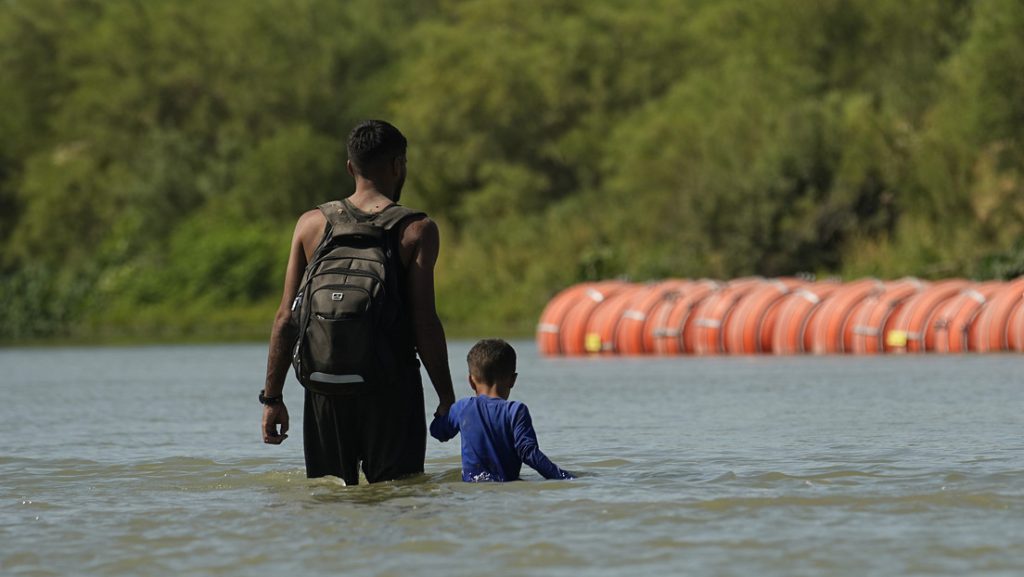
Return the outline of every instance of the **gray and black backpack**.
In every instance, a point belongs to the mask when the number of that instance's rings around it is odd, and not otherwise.
[[[322,394],[336,394],[358,390],[362,384],[383,384],[395,378],[399,361],[395,347],[400,338],[403,290],[399,282],[400,263],[397,239],[390,231],[406,219],[425,214],[395,204],[370,217],[360,217],[346,201],[332,201],[319,207],[327,220],[324,236],[307,266],[292,307],[293,321],[298,328],[292,363],[299,382],[308,389]]]

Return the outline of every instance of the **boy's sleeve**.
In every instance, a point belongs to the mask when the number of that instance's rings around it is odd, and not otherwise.
[[[459,430],[458,424],[459,422],[460,404],[457,402],[450,407],[448,414],[441,416],[435,416],[430,424],[429,429],[430,435],[441,442],[445,442],[451,439],[458,434]]]
[[[561,469],[556,465],[540,450],[528,408],[523,404],[517,403],[518,407],[514,411],[513,415],[514,437],[516,451],[522,461],[538,472],[546,479],[574,479],[575,477],[570,473]]]

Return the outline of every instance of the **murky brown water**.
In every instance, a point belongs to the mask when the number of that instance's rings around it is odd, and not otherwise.
[[[376,486],[344,487],[337,481],[304,479],[300,431],[278,448],[259,442],[257,401],[265,360],[264,346],[231,346],[0,350],[0,434],[0,575],[680,575],[1024,575],[1024,360],[1017,356],[829,358],[538,359],[531,342],[520,343],[520,381],[512,395],[530,405],[542,448],[556,463],[583,476],[572,482],[546,482],[527,469],[524,482],[475,486],[459,481],[458,443],[429,443],[425,476]],[[463,359],[469,343],[454,343],[451,357],[460,396],[467,394]],[[299,387],[291,381],[286,390],[294,424],[301,423]],[[426,411],[432,411],[435,397],[428,387]]]

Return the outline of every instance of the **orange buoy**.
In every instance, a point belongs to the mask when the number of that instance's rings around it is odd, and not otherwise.
[[[549,301],[541,315],[536,332],[536,336],[539,352],[546,356],[558,355],[562,353],[560,339],[562,324],[568,311],[575,305],[586,290],[592,283],[583,283],[568,287],[557,294]]]
[[[1024,300],[1018,300],[1012,310],[1008,318],[1007,337],[1007,350],[1020,352],[1024,352]]]
[[[678,293],[681,288],[686,285],[689,281],[669,280],[652,284],[645,286],[646,290],[637,294],[629,308],[622,315],[615,338],[617,350],[623,354],[630,355],[636,355],[654,352],[653,343],[653,336],[646,328],[651,326],[650,320],[654,311],[673,295]]]
[[[766,280],[741,297],[732,312],[726,320],[723,332],[723,344],[725,352],[732,354],[752,354],[764,352],[766,347],[770,348],[770,339],[765,339],[762,330],[766,319],[783,297],[790,292],[791,288],[784,280]],[[798,284],[804,284],[798,280]]]
[[[748,277],[732,281],[706,298],[694,309],[693,330],[694,334],[693,343],[693,353],[700,355],[711,355],[723,352],[723,328],[730,314],[741,298],[762,283],[763,279],[759,277]]]
[[[968,286],[955,296],[945,301],[937,310],[933,320],[925,330],[925,339],[926,349],[942,353],[959,353],[968,351],[968,335],[971,326],[987,301],[1003,284],[996,282]]]
[[[758,352],[769,353],[773,351],[772,346],[772,342],[774,335],[774,329],[783,300],[781,297],[771,305],[765,313],[761,323],[761,327],[759,331],[760,339]],[[810,282],[794,278],[784,278],[780,279],[791,292],[808,284]]]
[[[994,293],[984,305],[969,330],[969,350],[978,352],[1005,351],[1010,349],[1008,342],[1008,329],[1012,311],[1024,297],[1024,276],[1005,284]]]
[[[935,282],[914,295],[905,302],[891,325],[886,327],[885,348],[886,352],[924,352],[926,348],[926,330],[942,302],[954,296],[970,284],[961,278]]]
[[[809,343],[808,350],[816,354],[834,354],[846,352],[852,347],[852,339],[848,339],[846,330],[852,313],[857,305],[870,296],[884,292],[884,285],[876,279],[863,279],[849,284],[842,285],[830,294],[826,301],[822,303],[817,313],[809,323],[806,333],[805,344]]]
[[[692,340],[691,320],[693,308],[709,295],[719,290],[722,285],[716,281],[702,280],[689,283],[664,305],[658,308],[654,317],[651,332],[654,342],[653,351],[658,354],[667,355],[673,355],[693,352],[692,344],[688,341]]]
[[[797,289],[785,296],[779,304],[778,315],[773,328],[771,350],[775,354],[792,354],[804,352],[804,335],[808,321],[815,309],[819,307],[823,299],[827,298],[839,285],[833,282],[816,282]]]
[[[643,343],[643,349],[645,353],[658,353],[657,346],[657,334],[665,324],[670,313],[679,298],[683,298],[683,295],[693,287],[704,281],[679,280],[681,281],[665,281],[666,284],[673,284],[673,290],[667,290],[662,300],[655,304],[645,321],[642,335]]]
[[[904,301],[921,290],[926,285],[915,277],[896,281],[887,282],[883,292],[869,296],[855,312],[851,314],[850,324],[851,351],[858,354],[872,354],[884,351],[884,341],[885,327]]]
[[[629,286],[627,282],[616,280],[604,281],[586,287],[576,302],[567,312],[562,324],[560,334],[560,348],[562,353],[566,355],[581,355],[587,353],[586,339],[587,324],[593,312],[602,302]]]
[[[592,354],[599,353],[605,354],[618,352],[615,340],[618,327],[623,319],[623,315],[629,308],[637,295],[646,291],[647,287],[640,285],[627,285],[597,304],[591,314],[587,322],[584,340],[585,351]]]

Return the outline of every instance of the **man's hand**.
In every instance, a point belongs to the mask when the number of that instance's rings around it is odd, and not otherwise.
[[[262,422],[263,436],[264,443],[271,444],[280,444],[288,437],[287,433],[289,426],[289,417],[287,408],[283,401],[277,404],[264,406]]]
[[[434,418],[442,417],[447,415],[453,403],[444,401],[439,403],[439,404],[434,414]]]

